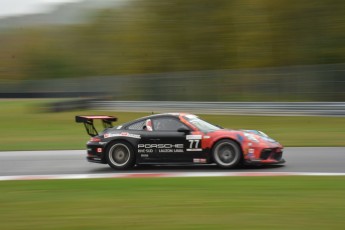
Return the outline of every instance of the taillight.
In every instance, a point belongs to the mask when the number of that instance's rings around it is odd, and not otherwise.
[[[102,140],[98,137],[93,137],[89,140],[92,142],[99,142]]]

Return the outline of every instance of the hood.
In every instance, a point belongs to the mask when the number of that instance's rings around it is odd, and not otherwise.
[[[268,135],[261,131],[257,130],[240,130],[243,131],[245,136],[248,137],[251,135],[254,135],[254,139],[255,138],[258,136],[265,141],[273,143],[276,143],[277,141],[269,137]]]
[[[227,135],[226,133],[227,133],[231,136],[241,138],[241,136],[243,136],[247,139],[253,142],[257,142],[255,143],[261,142],[274,143],[278,143],[277,141],[271,138],[263,132],[258,130],[240,130],[224,129],[220,129],[222,130],[217,130],[210,133],[218,134],[222,134]]]

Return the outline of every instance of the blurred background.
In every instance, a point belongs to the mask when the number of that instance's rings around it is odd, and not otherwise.
[[[116,173],[105,165],[90,166],[84,159],[85,142],[89,139],[82,124],[75,123],[75,115],[102,114],[116,116],[119,121],[116,125],[160,111],[179,111],[194,112],[209,122],[231,129],[261,130],[287,147],[284,154],[288,167],[257,168],[270,173],[275,171],[320,172],[345,172],[342,162],[345,150],[345,0],[19,0],[0,0],[0,146],[0,177],[25,174],[29,180],[35,174],[55,175],[73,173]],[[345,198],[345,177],[279,177],[144,178],[116,179],[0,182],[0,229],[60,229],[140,229],[344,229]],[[158,167],[153,172],[167,172],[171,169]],[[241,168],[240,171],[255,172],[255,168]],[[49,150],[66,150],[64,154]],[[197,170],[212,171],[206,167]],[[100,122],[95,125],[100,132]]]
[[[166,100],[207,101],[345,101],[345,1],[337,0],[280,0],[171,0],[167,1],[155,0],[85,0],[81,1],[45,0],[0,0],[0,98],[29,97],[104,97],[113,100]]]

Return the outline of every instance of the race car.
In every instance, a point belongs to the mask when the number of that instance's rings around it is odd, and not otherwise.
[[[241,164],[253,164],[257,165],[270,164],[281,164],[285,162],[282,156],[283,152],[283,146],[279,143],[262,132],[255,130],[239,130],[225,129],[207,122],[192,114],[184,113],[166,113],[162,114],[157,114],[145,117],[117,126],[113,127],[111,123],[117,121],[117,118],[112,116],[76,116],[75,118],[77,123],[84,123],[87,133],[92,137],[87,143],[87,161],[92,162],[106,164],[115,169],[128,169],[135,165],[150,164],[162,165],[167,164],[189,165],[212,164],[216,163],[219,167],[226,168],[233,168]],[[98,133],[94,125],[94,120],[101,120],[105,128],[102,132]]]

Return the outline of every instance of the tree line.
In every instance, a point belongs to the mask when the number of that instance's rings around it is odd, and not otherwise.
[[[227,0],[132,0],[119,7],[95,12],[87,23],[68,26],[16,28],[0,32],[0,79],[7,80],[62,78],[92,76],[111,76],[131,74],[189,71],[235,69],[341,63],[345,63],[345,1],[337,0]]]

